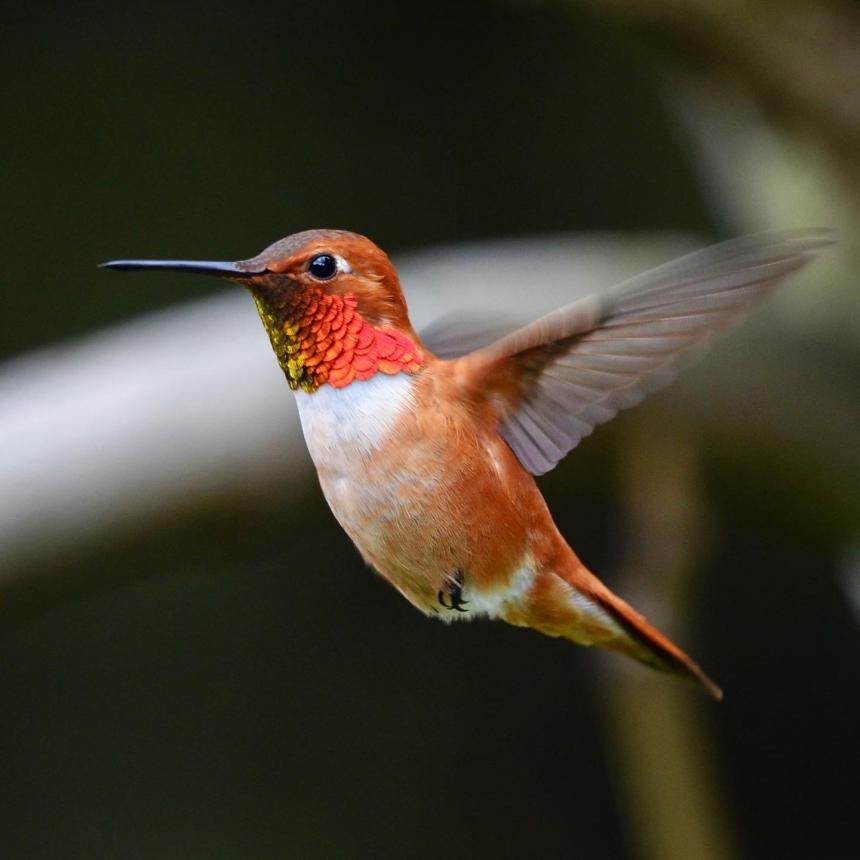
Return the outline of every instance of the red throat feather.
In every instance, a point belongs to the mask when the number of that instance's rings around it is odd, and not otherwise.
[[[280,307],[273,308],[268,301],[255,297],[261,318],[268,332],[276,355],[291,388],[312,392],[325,383],[339,389],[356,380],[367,380],[377,373],[394,374],[402,371],[413,373],[422,365],[424,358],[420,349],[402,332],[390,326],[373,326],[364,319],[357,309],[357,299],[352,295],[332,295],[317,289],[307,289],[293,292]]]

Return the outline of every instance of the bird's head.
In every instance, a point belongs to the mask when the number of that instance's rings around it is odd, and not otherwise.
[[[365,236],[338,230],[308,230],[280,239],[252,258],[234,263],[150,260],[119,260],[104,264],[107,268],[180,270],[215,275],[242,284],[251,292],[280,364],[292,388],[311,392],[326,383],[338,388],[380,373],[415,372],[425,360],[419,339],[411,325],[396,270],[386,254]]]

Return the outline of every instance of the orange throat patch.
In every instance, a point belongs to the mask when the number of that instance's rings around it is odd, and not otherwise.
[[[414,373],[423,363],[423,354],[411,339],[395,328],[386,326],[375,327],[366,321],[357,310],[357,301],[353,295],[332,295],[315,289],[296,291],[284,303],[274,307],[269,302],[254,294],[258,311],[291,389],[312,392],[325,383],[339,389],[356,380],[367,380],[377,373],[394,374],[402,372]]]

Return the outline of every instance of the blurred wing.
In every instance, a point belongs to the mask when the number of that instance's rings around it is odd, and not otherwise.
[[[829,231],[807,230],[750,235],[710,247],[642,274],[599,295],[574,302],[460,359],[470,383],[500,404],[499,430],[524,467],[537,476],[548,471],[598,425],[610,420],[621,409],[631,407],[675,378],[680,355],[689,348],[705,344],[714,334],[728,326],[791,273],[814,259],[817,250],[834,242]]]
[[[419,334],[423,345],[437,357],[445,359],[454,359],[487,346],[515,329],[523,320],[514,320],[492,313],[488,314],[484,311],[473,310],[448,313],[435,319],[422,329]]]

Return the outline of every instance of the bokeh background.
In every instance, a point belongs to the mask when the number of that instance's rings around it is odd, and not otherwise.
[[[83,3],[22,3],[5,12],[0,54],[3,274],[0,385],[0,850],[3,858],[554,857],[617,858],[856,858],[860,838],[860,646],[860,374],[857,229],[860,217],[860,8],[853,2],[606,0],[599,2],[350,3],[336,2]],[[726,688],[719,706],[671,678],[506,626],[431,624],[367,570],[325,507],[300,438],[293,405],[248,299],[204,278],[96,272],[96,262],[119,256],[243,259],[282,235],[312,226],[341,226],[371,235],[402,264],[407,293],[430,319],[468,292],[478,309],[506,303],[528,318],[544,308],[543,279],[578,295],[689,247],[750,230],[818,224],[838,228],[842,241],[672,387],[598,432],[541,483],[561,528],[588,565],[678,639]]]

